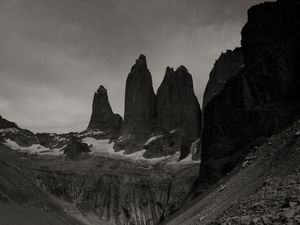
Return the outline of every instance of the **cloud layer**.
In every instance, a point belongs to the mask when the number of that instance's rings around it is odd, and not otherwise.
[[[63,132],[84,129],[87,125],[91,111],[92,95],[101,83],[107,88],[111,104],[114,111],[123,115],[124,107],[124,95],[126,78],[132,65],[140,53],[147,55],[148,66],[153,76],[153,82],[156,90],[162,80],[166,66],[177,67],[184,64],[193,75],[195,88],[197,96],[200,102],[211,69],[214,62],[222,52],[240,45],[240,31],[246,20],[246,12],[249,7],[259,2],[258,0],[183,0],[179,1],[171,0],[125,0],[1,0],[0,5],[0,27],[1,31],[0,42],[0,114],[24,127],[40,132],[45,131]]]

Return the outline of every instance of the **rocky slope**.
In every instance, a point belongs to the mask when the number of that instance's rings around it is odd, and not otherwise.
[[[179,130],[180,135],[185,143],[189,143],[189,144],[199,138],[200,134],[201,121],[201,113],[200,106],[194,92],[192,76],[184,66],[181,66],[174,71],[173,68],[167,67],[165,75],[163,80],[157,92],[157,121],[159,126],[163,129],[169,132],[173,130]]]
[[[265,3],[252,7],[248,12],[248,21],[242,32],[242,49],[245,65],[241,70],[227,81],[223,88],[206,106],[204,110],[204,125],[202,139],[202,149],[201,182],[207,182],[214,183],[227,173],[244,157],[247,150],[244,146],[263,137],[267,137],[282,130],[290,124],[299,113],[299,59],[299,36],[300,6],[298,2],[293,0]]]
[[[299,171],[300,153],[300,122],[298,121],[282,132],[267,139],[260,145],[256,145],[252,146],[246,158],[238,164],[236,168],[225,177],[207,190],[201,189],[195,191],[200,195],[192,200],[186,202],[185,206],[171,218],[163,224],[182,225],[201,225],[256,224],[299,224],[299,181],[300,175]]]
[[[101,85],[94,95],[93,102],[92,113],[90,121],[87,129],[90,130],[99,130],[103,132],[108,135],[116,135],[120,131],[122,124],[123,121],[121,116],[117,114],[114,114],[112,110],[108,99],[107,90]]]
[[[54,224],[59,225],[78,225],[83,224],[73,217],[64,212],[62,207],[46,193],[37,187],[31,179],[32,174],[28,173],[28,170],[19,167],[19,162],[23,160],[23,158],[10,149],[0,143],[0,212],[0,223],[4,225],[50,225]]]

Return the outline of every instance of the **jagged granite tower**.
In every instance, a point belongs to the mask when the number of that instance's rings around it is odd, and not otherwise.
[[[157,95],[157,121],[159,126],[165,130],[169,132],[173,130],[179,130],[181,135],[183,139],[189,142],[194,141],[199,138],[200,134],[201,120],[201,112],[199,103],[196,97],[194,92],[192,76],[184,66],[180,66],[175,72],[173,68],[167,67],[165,75],[163,80],[158,90]]]
[[[145,135],[150,134],[155,120],[155,113],[156,97],[153,90],[151,74],[147,67],[146,58],[144,55],[140,55],[136,62],[132,67],[130,72],[127,78],[126,84],[125,97],[125,105],[124,122],[122,130],[122,134],[128,135],[127,134]]]
[[[111,108],[108,98],[107,91],[105,87],[101,85],[97,91],[95,92],[93,102],[91,119],[87,129],[98,129],[108,134],[115,134],[119,132],[121,128],[122,124],[122,118],[119,114],[114,114]]]

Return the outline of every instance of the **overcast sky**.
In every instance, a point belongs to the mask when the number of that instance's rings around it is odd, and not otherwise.
[[[126,78],[135,60],[141,53],[146,55],[149,68],[152,74],[155,92],[163,78],[166,66],[177,67],[184,64],[193,76],[196,95],[200,102],[211,69],[215,61],[224,50],[240,46],[240,32],[246,21],[246,12],[249,7],[261,1],[257,0],[0,0],[0,6],[0,115],[15,122],[21,127],[30,129],[36,132],[64,132],[86,128],[90,117],[93,94],[101,83],[107,88],[110,102],[114,111],[123,116],[124,106],[124,95]]]

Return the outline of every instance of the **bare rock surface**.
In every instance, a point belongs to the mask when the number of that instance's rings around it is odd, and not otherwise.
[[[171,68],[167,67],[165,75],[163,80],[157,92],[157,121],[159,126],[166,131],[179,130],[180,134],[185,142],[192,142],[199,138],[200,134],[201,120],[201,113],[200,106],[194,92],[192,76],[184,66],[180,66],[175,71]]]
[[[248,10],[248,21],[242,32],[242,50],[245,66],[228,80],[221,91],[209,101],[204,109],[204,120],[202,140],[202,161],[200,173],[202,182],[214,183],[231,170],[245,155],[243,147],[259,138],[268,137],[289,126],[299,113],[299,62],[300,58],[299,37],[300,6],[298,1],[279,1],[260,4]]]
[[[299,212],[298,213],[299,197],[299,186],[300,138],[299,137],[300,123],[296,121],[293,125],[279,134],[273,136],[265,141],[262,145],[252,146],[250,152],[244,161],[240,162],[237,167],[224,178],[208,189],[201,188],[194,193],[199,193],[199,196],[187,202],[183,208],[167,221],[161,224],[184,225],[204,225],[251,224],[298,224]]]
[[[155,119],[156,97],[153,90],[152,79],[150,72],[147,67],[146,57],[144,55],[140,55],[136,62],[132,67],[126,81],[125,99],[125,103],[124,122],[122,130],[122,134],[131,134],[142,135],[151,133]]]
[[[229,79],[234,76],[243,68],[244,64],[241,48],[237,48],[233,50],[228,50],[224,53],[222,53],[220,57],[216,61],[212,70],[209,76],[209,80],[205,89],[204,95],[203,98],[203,108],[204,106],[204,109],[208,102],[210,102],[216,94],[217,95],[222,90],[225,84],[228,80]]]
[[[115,135],[120,131],[122,124],[123,121],[121,116],[117,114],[114,114],[111,108],[108,98],[107,91],[105,87],[101,85],[94,95],[93,102],[92,113],[90,121],[87,129],[90,130],[98,130],[103,131],[103,132],[108,134]]]

